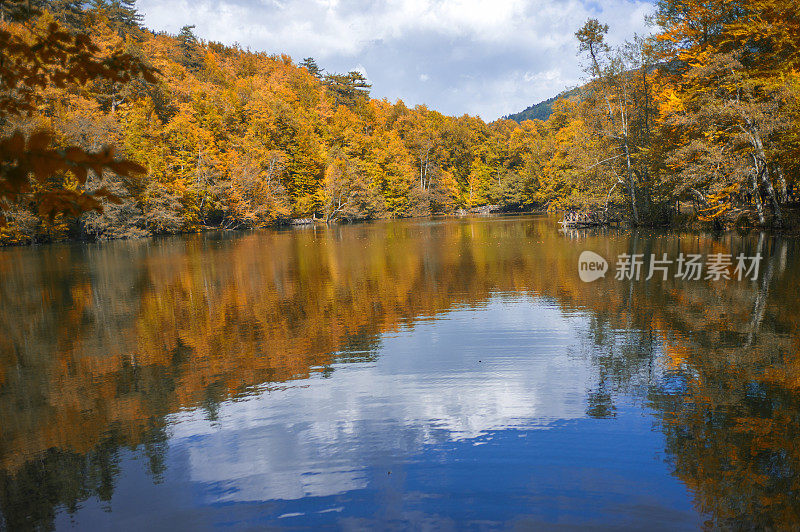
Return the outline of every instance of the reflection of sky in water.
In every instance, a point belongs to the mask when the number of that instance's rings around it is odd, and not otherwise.
[[[652,420],[623,397],[614,420],[588,418],[586,396],[597,380],[597,370],[578,343],[588,327],[585,314],[565,315],[555,306],[537,299],[497,297],[483,307],[455,310],[382,337],[375,362],[336,365],[330,378],[314,377],[264,389],[250,396],[221,404],[214,422],[201,408],[171,415],[169,473],[162,485],[154,486],[127,460],[112,504],[114,513],[103,513],[90,501],[78,516],[90,529],[112,525],[116,528],[179,528],[337,525],[346,528],[368,528],[376,526],[462,528],[466,525],[577,525],[602,522],[607,526],[693,528],[699,524],[688,493],[663,461],[663,436],[652,429]]]
[[[330,379],[313,378],[276,392],[265,392],[242,401],[221,405],[218,422],[210,423],[202,411],[176,417],[172,441],[187,448],[193,480],[206,483],[226,482],[226,490],[221,500],[297,499],[306,496],[325,496],[367,486],[363,470],[371,461],[408,458],[429,444],[474,439],[491,431],[513,428],[543,428],[555,421],[584,417],[589,370],[585,362],[566,353],[572,336],[569,323],[556,308],[532,305],[529,299],[510,303],[493,302],[480,311],[462,310],[450,313],[441,319],[417,324],[414,330],[384,337],[377,362],[338,366]]]

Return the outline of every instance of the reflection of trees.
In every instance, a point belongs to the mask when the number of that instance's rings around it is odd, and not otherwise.
[[[777,278],[788,243],[774,240],[768,244],[762,234],[752,245],[767,258],[759,282],[743,284],[741,290],[715,294],[713,288],[700,286],[697,293],[688,290],[674,340],[664,344],[673,370],[651,389],[649,400],[659,416],[676,474],[695,492],[698,508],[712,517],[711,526],[736,529],[793,528],[800,518],[800,454],[797,450],[800,439],[800,398],[798,394],[797,325],[797,302],[793,291],[783,292],[780,286],[796,284],[797,276]],[[705,309],[700,304],[701,300],[711,302]]]
[[[5,474],[3,511],[10,522],[26,512],[38,523],[47,525],[56,507],[73,508],[76,500],[101,494],[84,475],[83,462],[96,455],[104,445],[137,447],[146,454],[154,480],[164,473],[164,416],[185,406],[202,407],[213,421],[220,403],[259,384],[302,378],[317,370],[330,377],[334,363],[374,361],[380,334],[460,304],[486,300],[492,291],[527,287],[535,260],[511,244],[495,245],[500,233],[525,240],[531,231],[524,226],[496,228],[486,224],[441,226],[380,225],[339,228],[327,232],[295,231],[217,240],[204,238],[109,244],[101,248],[56,247],[39,250],[10,250],[0,263],[1,327],[10,334],[0,334],[0,463]],[[14,488],[31,480],[48,485],[36,511],[15,504],[21,492]],[[70,476],[69,483],[54,477]],[[113,481],[114,468],[105,476]]]
[[[676,473],[695,493],[699,508],[711,515],[715,526],[737,529],[792,529],[800,518],[800,502],[797,498],[800,468],[797,445],[800,432],[798,415],[800,408],[797,391],[752,380],[733,368],[734,378],[724,372],[686,380],[682,389],[654,394],[652,402],[662,413],[662,426],[667,439],[667,449],[673,460]]]
[[[589,328],[578,356],[587,356],[598,369],[598,380],[588,391],[587,414],[602,418],[616,415],[615,397],[624,392],[647,398],[659,417],[677,473],[698,495],[698,504],[724,523],[744,507],[763,523],[787,523],[772,512],[794,508],[783,471],[795,472],[794,429],[800,411],[793,395],[799,380],[796,286],[797,272],[786,270],[787,243],[767,238],[643,236],[632,238],[612,232],[599,236],[576,234],[568,242],[546,225],[521,220],[435,224],[381,224],[283,232],[215,239],[210,237],[115,243],[100,247],[53,247],[40,250],[8,250],[0,258],[0,460],[2,513],[9,524],[26,517],[46,527],[57,507],[71,508],[87,497],[111,497],[118,448],[125,446],[144,453],[155,481],[164,475],[166,445],[165,416],[183,407],[201,407],[213,421],[221,403],[260,384],[333,373],[335,363],[374,361],[380,334],[460,305],[481,303],[497,292],[530,292],[556,301],[565,312],[588,311]],[[589,248],[610,259],[621,253],[762,252],[767,259],[763,282],[617,282],[610,278],[588,285],[577,279],[577,255]],[[27,485],[43,486],[28,507],[19,500]],[[662,355],[668,363],[654,363]]]
[[[636,395],[651,384],[654,378],[656,353],[663,337],[652,329],[646,330],[631,328],[620,328],[612,314],[604,311],[600,311],[590,316],[588,330],[584,332],[587,343],[581,346],[581,355],[586,355],[597,370],[598,381],[587,392],[587,415],[597,418],[610,418],[616,416],[615,396],[622,393]]]
[[[121,449],[128,444],[125,435],[114,425],[90,451],[83,453],[53,447],[26,462],[14,471],[0,470],[0,507],[4,511],[0,515],[0,524],[8,530],[25,530],[35,528],[50,528],[57,508],[64,508],[71,512],[76,511],[79,503],[92,496],[108,504],[112,499],[119,470]],[[149,420],[144,436],[144,444],[138,452],[146,459],[148,472],[155,482],[160,482],[165,469],[166,435],[162,421]]]
[[[626,253],[669,253],[711,252],[761,254],[764,258],[758,282],[621,282],[610,286],[606,298],[595,298],[589,293],[561,303],[585,305],[592,313],[586,350],[598,370],[598,382],[587,394],[589,416],[608,417],[615,415],[614,395],[623,390],[646,397],[665,435],[668,455],[676,474],[695,493],[698,509],[712,517],[708,526],[737,529],[793,529],[800,520],[800,350],[798,320],[800,302],[796,296],[800,271],[787,268],[787,257],[797,256],[797,244],[760,234],[743,238],[728,236],[710,240],[703,237],[627,239]],[[665,357],[665,364],[653,364],[660,354]],[[591,250],[592,237],[582,237]]]

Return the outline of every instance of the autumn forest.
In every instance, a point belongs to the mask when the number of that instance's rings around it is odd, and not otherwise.
[[[576,44],[586,69],[586,84],[556,101],[548,120],[485,122],[476,116],[449,117],[426,107],[370,98],[370,84],[359,72],[329,73],[312,58],[298,59],[201,40],[189,24],[175,36],[143,29],[134,0],[82,2],[64,0],[49,2],[2,2],[0,47],[7,58],[1,73],[0,151],[3,155],[0,242],[23,243],[70,238],[104,239],[198,231],[207,228],[257,228],[299,219],[326,222],[482,211],[599,210],[638,225],[689,223],[785,227],[793,224],[800,143],[800,21],[796,1],[660,0],[653,18],[654,38],[634,37],[617,49],[606,43],[607,25],[592,19],[576,31]]]

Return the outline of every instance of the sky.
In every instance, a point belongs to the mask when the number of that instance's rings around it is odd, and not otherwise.
[[[644,17],[654,9],[648,0],[220,0],[138,0],[137,5],[148,28],[177,33],[183,25],[194,24],[198,37],[271,53],[287,53],[297,62],[310,55],[328,72],[362,71],[373,85],[371,95],[394,102],[400,98],[410,107],[421,104],[449,115],[477,115],[488,121],[516,112],[582,83],[584,78],[574,33],[588,17],[597,18],[610,25],[609,42],[617,45],[635,34],[649,33]]]

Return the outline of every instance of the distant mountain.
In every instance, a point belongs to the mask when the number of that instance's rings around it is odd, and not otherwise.
[[[518,113],[507,115],[502,118],[515,121],[520,123],[526,120],[531,120],[536,119],[544,121],[548,119],[552,113],[552,107],[555,102],[562,98],[568,98],[578,93],[579,88],[565,91],[558,95],[533,105]]]
[[[591,81],[581,86],[568,90],[564,91],[558,95],[533,105],[518,113],[512,114],[502,117],[502,119],[512,120],[520,123],[526,120],[531,120],[536,119],[545,121],[551,116],[553,105],[558,99],[571,99],[580,100],[582,93],[589,92],[594,82]],[[679,74],[686,65],[678,60],[673,60],[648,67],[648,73],[657,69],[670,74]],[[628,71],[629,75],[635,71]]]

